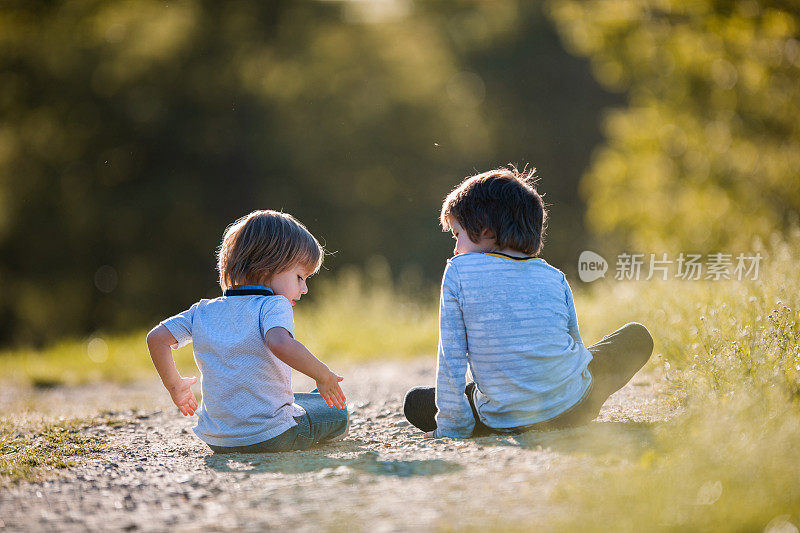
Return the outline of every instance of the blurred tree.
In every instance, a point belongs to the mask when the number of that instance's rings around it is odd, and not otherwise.
[[[628,93],[628,107],[610,112],[605,120],[606,144],[598,151],[582,182],[582,191],[587,201],[587,224],[603,238],[616,238],[616,246],[643,250],[747,251],[754,235],[765,236],[776,229],[787,229],[800,210],[800,4],[794,1],[562,0],[552,0],[548,5],[570,51],[590,58],[594,74],[607,88]]]
[[[538,165],[554,222],[544,255],[556,264],[572,260],[581,242],[582,205],[575,198],[576,185],[592,145],[600,140],[596,111],[613,100],[593,82],[584,63],[561,50],[556,34],[537,6],[522,1],[380,2],[260,0],[214,1],[101,0],[10,1],[0,4],[0,343],[37,344],[98,329],[131,329],[183,308],[201,295],[216,296],[214,252],[226,224],[255,208],[283,209],[297,216],[336,253],[327,264],[363,263],[374,255],[386,256],[395,271],[413,267],[433,279],[439,276],[452,242],[438,231],[437,218],[441,200],[459,180],[475,171],[512,162]]]

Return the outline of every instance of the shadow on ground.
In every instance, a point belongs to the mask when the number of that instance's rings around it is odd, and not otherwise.
[[[421,460],[378,460],[379,454],[359,447],[355,457],[336,457],[326,454],[324,449],[301,452],[296,451],[279,453],[245,454],[236,453],[207,455],[204,460],[208,467],[219,472],[232,472],[252,474],[271,473],[296,474],[307,473],[344,467],[372,475],[400,477],[426,476],[439,475],[454,472],[462,469],[462,465],[441,459]]]
[[[655,436],[656,423],[644,422],[593,422],[584,426],[548,431],[533,431],[516,435],[496,435],[475,439],[481,446],[513,446],[531,449],[549,449],[565,455],[587,455],[599,457],[635,458],[647,451],[657,447]]]

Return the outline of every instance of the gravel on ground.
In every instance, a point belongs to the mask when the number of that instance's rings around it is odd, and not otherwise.
[[[105,451],[43,481],[13,484],[0,488],[0,529],[74,531],[116,530],[193,531],[207,530],[392,531],[504,524],[545,530],[554,516],[566,512],[552,496],[561,481],[580,469],[592,469],[607,456],[635,461],[647,447],[654,425],[675,414],[665,384],[653,374],[641,373],[608,401],[597,420],[583,428],[466,440],[430,439],[408,424],[402,415],[402,395],[413,385],[433,385],[435,362],[430,359],[375,362],[341,369],[352,418],[348,438],[297,453],[214,455],[191,431],[195,419],[182,417],[158,382],[143,382],[126,385],[102,384],[41,390],[5,385],[0,393],[0,413],[34,413],[48,418],[90,416],[103,412],[115,423],[101,423],[84,430],[102,439]],[[295,391],[311,390],[313,382],[302,376],[295,376]]]

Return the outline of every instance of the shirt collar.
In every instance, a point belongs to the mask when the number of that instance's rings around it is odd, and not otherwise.
[[[223,296],[246,296],[253,295],[274,296],[275,294],[273,290],[267,286],[255,285],[241,285],[223,290]]]
[[[518,257],[499,252],[482,252],[486,255],[520,261],[539,260],[543,260],[542,258],[532,257],[531,256],[525,257]]]

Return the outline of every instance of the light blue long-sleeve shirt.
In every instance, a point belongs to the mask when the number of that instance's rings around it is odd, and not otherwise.
[[[438,362],[436,387],[437,421],[436,437],[468,438],[474,429],[474,418],[465,393],[468,368],[477,386],[475,401],[481,422],[492,428],[507,429],[549,420],[576,404],[588,392],[592,379],[587,366],[592,357],[581,340],[572,292],[562,272],[538,258],[515,259],[501,254],[485,253],[466,253],[450,259],[444,273],[440,301]]]

